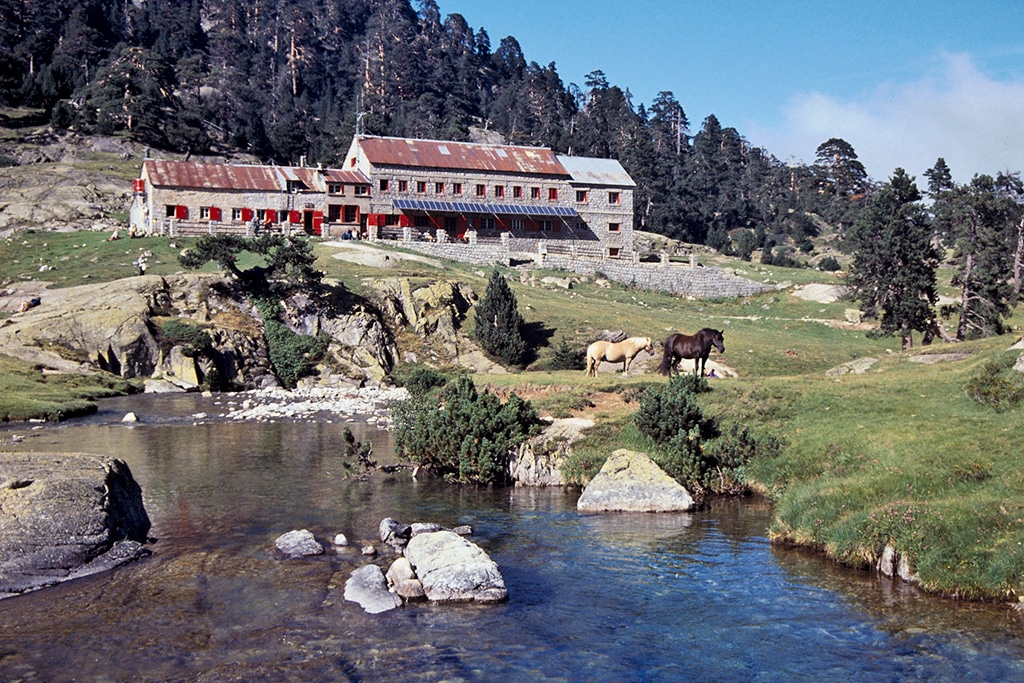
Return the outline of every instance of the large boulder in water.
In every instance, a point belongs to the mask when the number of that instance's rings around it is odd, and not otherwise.
[[[615,511],[638,512],[663,512],[692,510],[695,506],[694,500],[682,486],[668,475],[645,454],[619,448],[610,456],[578,500],[577,509],[582,512],[602,512]]]
[[[465,602],[472,601],[484,603],[502,602],[508,599],[508,593],[497,565],[480,547],[453,532],[443,530],[413,535],[405,550],[405,555],[420,581],[427,598],[432,602]]]
[[[139,557],[148,552],[142,545],[147,539],[150,521],[143,505],[141,489],[122,460],[96,455],[52,453],[0,453],[0,597],[5,597],[103,570]]]
[[[386,578],[381,568],[376,565],[370,564],[356,569],[345,584],[344,595],[345,600],[356,602],[368,613],[375,614],[390,610],[402,606],[403,602],[401,597],[389,591]]]

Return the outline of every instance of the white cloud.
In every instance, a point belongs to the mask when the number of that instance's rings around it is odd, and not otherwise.
[[[877,180],[886,180],[897,166],[918,177],[922,190],[926,183],[922,175],[940,156],[945,159],[958,183],[968,180],[976,173],[994,174],[1004,170],[1024,172],[1024,81],[996,81],[981,73],[969,56],[944,54],[938,61],[938,70],[915,82],[883,84],[859,100],[844,101],[821,93],[800,94],[794,97],[784,111],[784,123],[781,128],[755,128],[748,139],[784,160],[792,158],[808,163],[813,162],[817,146],[831,137],[843,138],[852,145],[871,176]]]

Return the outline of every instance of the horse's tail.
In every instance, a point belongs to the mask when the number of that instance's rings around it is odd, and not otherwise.
[[[659,373],[663,375],[669,375],[671,371],[671,367],[673,358],[672,342],[671,344],[672,337],[670,336],[663,344],[663,358],[659,368]]]

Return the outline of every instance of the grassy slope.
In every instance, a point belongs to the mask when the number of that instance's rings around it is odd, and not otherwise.
[[[691,331],[703,326],[724,328],[727,353],[713,356],[738,371],[740,379],[713,382],[714,392],[701,397],[706,411],[725,423],[735,421],[777,434],[786,446],[777,460],[754,462],[747,476],[775,500],[777,516],[772,532],[776,537],[819,548],[847,564],[866,566],[876,561],[887,543],[911,557],[925,588],[966,597],[1003,598],[1024,593],[1024,453],[1024,416],[1019,408],[1000,414],[967,398],[962,386],[989,359],[1005,356],[1016,335],[955,345],[937,344],[903,353],[894,339],[869,340],[862,331],[842,330],[821,322],[842,320],[848,302],[823,304],[799,300],[786,290],[744,300],[694,301],[618,287],[603,290],[588,282],[571,291],[525,287],[513,278],[512,284],[526,321],[544,326],[553,344],[563,335],[582,346],[605,328],[662,338],[672,329]],[[656,376],[584,378],[581,372],[528,372],[480,379],[497,388],[554,386],[562,404],[612,391],[633,395],[648,383],[666,381]],[[597,414],[601,422],[580,446],[582,465],[596,468],[613,447],[652,448],[631,424],[634,401]],[[824,274],[739,264],[749,277],[771,281],[828,281]],[[866,355],[879,360],[866,374],[825,377],[824,370]],[[328,267],[351,286],[379,271],[349,267],[335,261]],[[968,351],[967,358],[933,364],[910,363],[908,355]],[[469,282],[481,293],[486,281],[469,266],[451,265],[446,276]],[[437,273],[411,264],[402,273],[418,277]]]

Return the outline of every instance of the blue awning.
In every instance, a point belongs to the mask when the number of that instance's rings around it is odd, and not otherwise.
[[[444,213],[464,213],[506,215],[575,217],[579,214],[571,207],[539,205],[515,204],[495,204],[479,202],[454,202],[416,199],[394,199],[393,204],[396,209]]]

